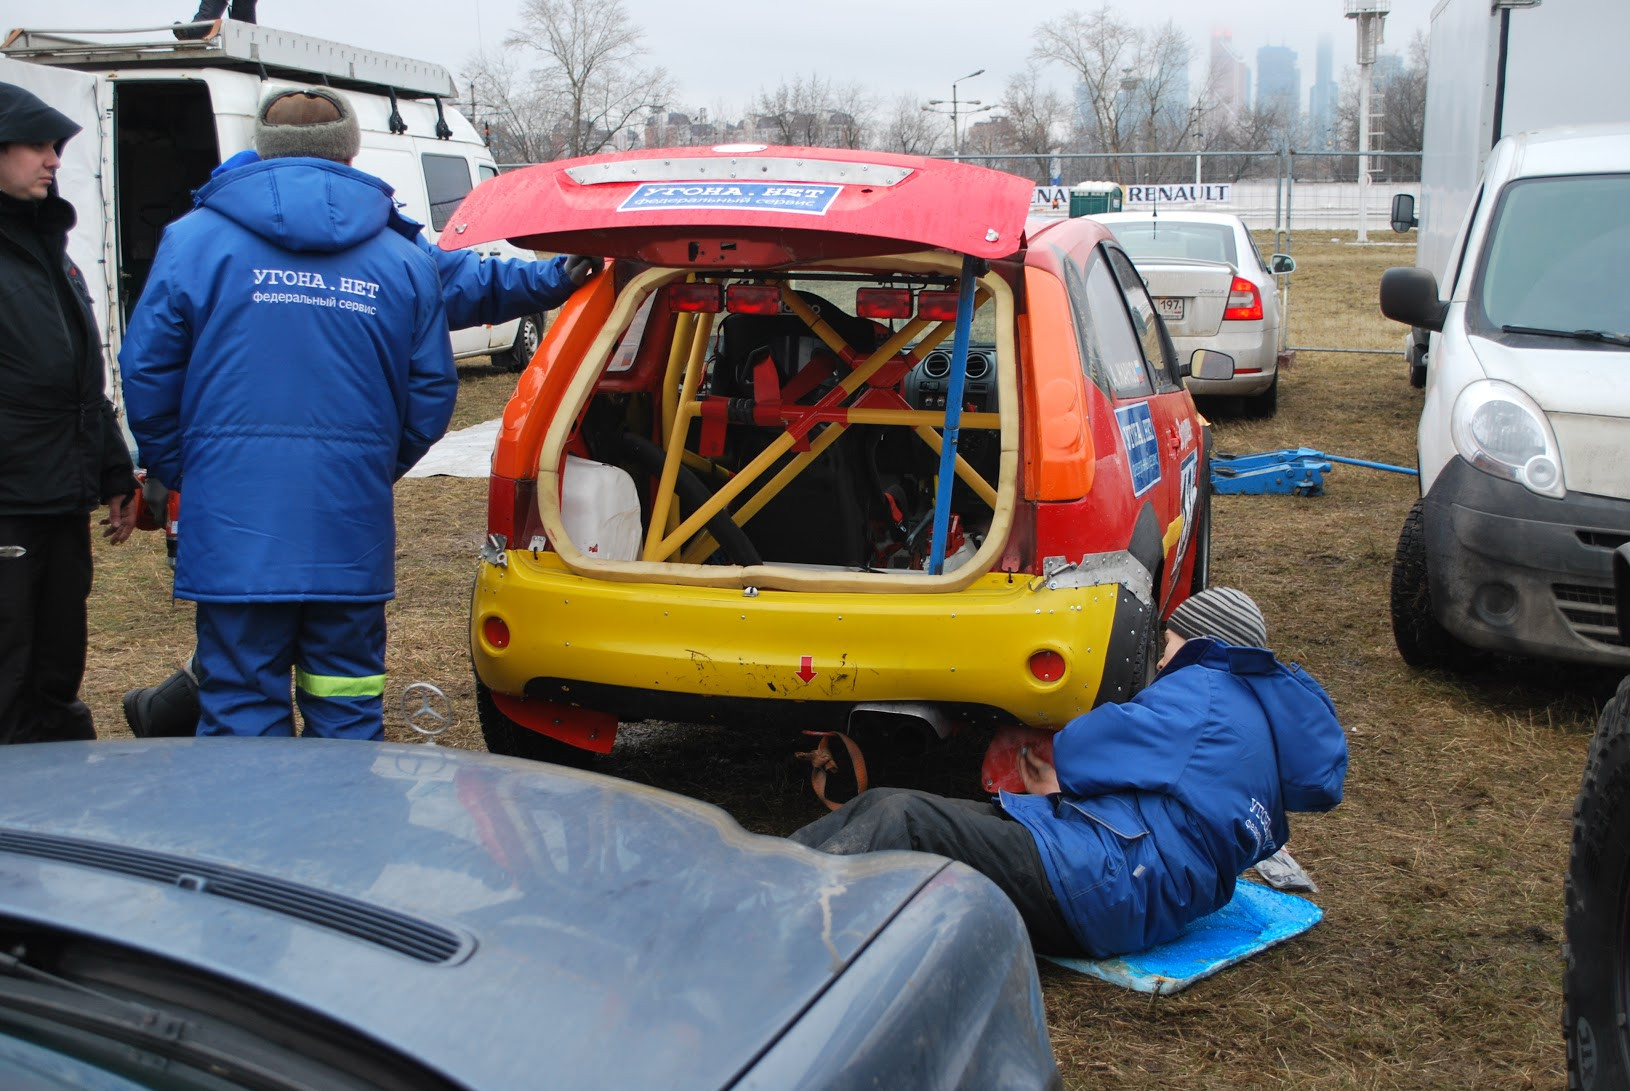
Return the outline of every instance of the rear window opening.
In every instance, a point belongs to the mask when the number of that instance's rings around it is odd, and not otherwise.
[[[995,565],[1010,524],[1017,487],[1017,387],[1011,291],[998,274],[980,281],[964,380],[957,469],[949,500],[941,577],[932,574],[944,412],[952,390],[955,323],[935,318],[935,296],[956,289],[956,258],[930,257],[924,268],[835,268],[775,274],[646,268],[626,284],[606,328],[580,365],[558,412],[574,414],[569,436],[557,420],[549,429],[540,461],[537,546],[554,544],[570,567],[628,571],[649,580],[653,564],[677,582],[795,586],[836,573],[897,587],[953,581],[960,587]],[[870,310],[886,307],[897,317],[869,319],[858,314],[863,291]]]

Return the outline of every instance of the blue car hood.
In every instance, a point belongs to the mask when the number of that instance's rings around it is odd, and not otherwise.
[[[611,778],[443,747],[301,740],[209,739],[47,744],[7,747],[0,756],[0,915],[43,921],[188,963],[321,1011],[472,1087],[724,1087],[745,1071],[947,862],[917,853],[828,858],[779,839],[749,834],[715,807]]]

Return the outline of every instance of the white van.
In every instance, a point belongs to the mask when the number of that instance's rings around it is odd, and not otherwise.
[[[471,187],[498,172],[489,150],[470,122],[451,105],[456,88],[446,68],[253,24],[222,19],[204,40],[178,42],[168,27],[136,31],[74,32],[75,38],[24,29],[11,30],[0,47],[0,80],[24,86],[79,122],[85,130],[69,144],[59,179],[63,194],[76,206],[80,220],[70,240],[70,253],[85,274],[98,310],[109,368],[114,369],[125,324],[142,291],[164,227],[192,207],[192,194],[224,159],[252,146],[255,110],[271,87],[326,83],[344,92],[357,110],[363,143],[354,165],[389,182],[407,215],[423,223],[433,241]],[[524,367],[541,337],[543,317],[454,331],[455,357],[485,356]],[[533,257],[502,242],[481,247],[483,255]],[[118,398],[117,377],[110,375],[109,393]]]
[[[1470,667],[1483,651],[1617,667],[1630,666],[1630,650],[1620,635],[1613,582],[1613,551],[1630,539],[1630,221],[1630,124],[1543,129],[1504,138],[1491,151],[1462,229],[1449,253],[1442,293],[1434,272],[1423,268],[1389,269],[1381,281],[1380,308],[1388,317],[1431,331],[1425,396],[1417,434],[1421,497],[1406,519],[1392,570],[1392,618],[1396,642],[1406,662],[1419,667]]]

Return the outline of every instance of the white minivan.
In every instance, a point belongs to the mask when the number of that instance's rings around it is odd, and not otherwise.
[[[1380,283],[1380,305],[1387,317],[1432,331],[1418,441],[1421,498],[1407,516],[1394,561],[1391,595],[1394,636],[1404,660],[1417,667],[1464,668],[1487,652],[1619,667],[1630,666],[1630,653],[1619,633],[1613,577],[1614,550],[1630,540],[1630,196],[1630,124],[1543,129],[1506,137],[1492,149],[1440,284],[1432,271],[1419,268],[1389,269]]]
[[[221,19],[205,39],[179,42],[169,30],[72,32],[74,36],[13,29],[0,44],[0,80],[24,86],[79,122],[84,131],[68,144],[58,183],[80,215],[68,251],[84,273],[98,311],[110,370],[115,364],[122,331],[142,291],[164,227],[192,207],[192,194],[224,159],[252,146],[255,112],[265,92],[277,86],[329,84],[347,95],[359,116],[363,144],[354,165],[387,181],[406,215],[424,224],[432,242],[472,186],[499,172],[475,127],[452,105],[456,85],[444,67],[253,24]],[[529,361],[544,328],[542,315],[452,333],[455,357],[488,356],[517,368]],[[500,241],[480,248],[485,256],[534,256]],[[109,392],[117,398],[118,382],[110,375]]]

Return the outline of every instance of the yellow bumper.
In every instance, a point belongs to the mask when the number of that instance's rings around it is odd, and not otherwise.
[[[1024,577],[990,574],[957,593],[823,593],[729,589],[595,580],[570,573],[553,554],[511,551],[503,568],[482,561],[473,593],[470,643],[478,677],[498,693],[522,694],[534,678],[584,683],[586,693],[602,688],[718,698],[842,703],[918,701],[993,706],[1032,726],[1059,726],[1096,704],[1122,587],[1116,584],[1052,589]],[[1037,680],[1029,667],[1032,654],[1052,650],[1063,659],[1063,674],[1054,681]],[[489,618],[507,626],[508,645],[496,648],[489,640]]]

